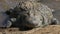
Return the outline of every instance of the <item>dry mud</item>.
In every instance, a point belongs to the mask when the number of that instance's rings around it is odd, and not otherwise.
[[[0,34],[60,34],[60,25],[51,25],[47,26],[43,28],[35,28],[31,30],[27,31],[20,31],[19,28],[10,28],[4,29],[0,29]]]

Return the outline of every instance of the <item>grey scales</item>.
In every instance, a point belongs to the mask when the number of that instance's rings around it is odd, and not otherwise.
[[[22,26],[33,27],[43,27],[47,25],[54,24],[59,24],[58,20],[57,19],[53,17],[52,10],[53,9],[51,9],[45,5],[37,1],[31,1],[29,0],[25,1],[21,0],[18,6],[17,6],[13,9],[9,11],[6,11],[11,13],[8,15],[13,16],[11,18],[14,20],[15,20],[16,25],[15,23],[16,26],[18,23],[18,26]],[[17,18],[15,19],[12,18]]]

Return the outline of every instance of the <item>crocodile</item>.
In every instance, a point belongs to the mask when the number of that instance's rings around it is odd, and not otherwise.
[[[11,19],[13,19],[12,21],[13,23],[12,24],[14,24],[15,26],[19,26],[20,27],[20,26],[26,26],[31,28],[31,27],[34,28],[34,27],[43,27],[51,24],[59,24],[59,21],[56,18],[54,18],[53,14],[52,14],[52,9],[50,9],[49,7],[39,2],[39,1],[36,1],[36,0],[26,0],[24,1],[24,0],[22,0],[19,2],[19,5],[18,5],[13,9],[8,10],[6,12],[7,15],[9,15],[11,17]],[[13,19],[13,18],[16,18],[16,19]],[[15,21],[14,21],[15,20]]]

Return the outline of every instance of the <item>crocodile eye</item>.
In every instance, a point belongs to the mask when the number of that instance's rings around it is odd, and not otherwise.
[[[8,11],[4,12],[8,15],[10,15],[10,12]]]
[[[8,9],[5,13],[8,15],[10,15],[13,11],[11,8],[9,11]]]

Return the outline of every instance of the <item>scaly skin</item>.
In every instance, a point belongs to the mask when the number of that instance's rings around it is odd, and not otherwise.
[[[19,5],[15,7],[13,10],[15,10],[13,11],[14,14],[11,14],[11,15],[15,15],[18,14],[18,16],[16,16],[17,21],[16,22],[19,22],[18,24],[20,24],[19,27],[20,25],[27,26],[27,27],[43,27],[43,26],[51,24],[51,23],[56,22],[57,23],[57,20],[55,20],[52,13],[52,10],[48,7],[47,6],[39,2],[36,1],[24,1],[22,0],[22,1],[20,1]],[[14,12],[15,11],[15,13]],[[14,16],[13,17],[14,17]],[[17,24],[17,23],[16,24]]]

